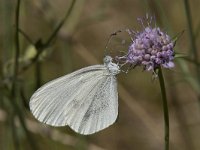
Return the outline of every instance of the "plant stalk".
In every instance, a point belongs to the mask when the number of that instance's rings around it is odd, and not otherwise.
[[[167,99],[165,85],[164,79],[161,67],[159,67],[158,74],[160,86],[162,95],[163,107],[164,118],[165,134],[165,138],[164,136],[165,142],[165,148],[163,149],[168,150],[169,150],[169,117],[168,108]]]

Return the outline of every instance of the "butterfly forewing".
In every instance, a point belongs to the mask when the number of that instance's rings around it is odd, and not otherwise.
[[[91,134],[98,131],[103,129],[112,124],[116,119],[118,111],[118,98],[116,81],[115,76],[109,74],[109,72],[104,65],[96,65],[81,69],[70,74],[59,78],[52,81],[44,85],[35,92],[31,98],[30,105],[31,111],[36,118],[40,121],[50,125],[57,126],[61,126],[68,125],[74,130],[79,133],[86,134]]]

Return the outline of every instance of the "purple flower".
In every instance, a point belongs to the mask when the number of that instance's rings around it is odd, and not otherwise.
[[[138,19],[142,25],[144,29],[140,32],[136,32],[132,30],[127,30],[130,36],[131,36],[132,42],[128,48],[128,52],[125,56],[119,57],[118,56],[118,60],[121,61],[125,62],[127,64],[132,64],[135,66],[143,66],[145,70],[149,71],[153,71],[157,69],[160,65],[161,66],[165,68],[173,68],[174,66],[174,61],[173,63],[174,55],[174,43],[168,34],[167,34],[162,31],[161,31],[159,27],[152,27],[150,26],[152,22],[152,17],[147,17],[143,19],[141,18]],[[145,27],[144,22],[144,20],[147,25]]]

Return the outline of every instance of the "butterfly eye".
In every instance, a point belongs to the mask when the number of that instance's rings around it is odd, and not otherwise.
[[[110,56],[105,56],[104,59],[104,63],[107,64],[111,62],[112,61],[112,57]]]

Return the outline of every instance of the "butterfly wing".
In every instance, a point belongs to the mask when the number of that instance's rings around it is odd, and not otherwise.
[[[115,76],[110,75],[106,67],[102,65],[94,65],[79,70],[72,73],[49,82],[41,87],[35,92],[31,98],[30,103],[30,109],[34,116],[40,121],[50,125],[57,126],[61,126],[68,125],[74,130],[79,133],[84,134],[91,134],[107,127],[112,124],[116,120],[118,112],[118,99],[116,79]]]
[[[68,119],[68,125],[77,132],[83,134],[91,134],[101,130],[109,126],[114,123],[117,117],[118,113],[118,104],[117,83],[115,78],[116,77],[107,75],[102,78],[95,84],[90,88],[90,92],[83,92],[84,96],[80,96],[80,98],[83,98],[84,102],[79,107],[79,109],[74,109],[72,106],[72,111],[69,112],[72,113],[67,115],[71,117],[69,118]]]

